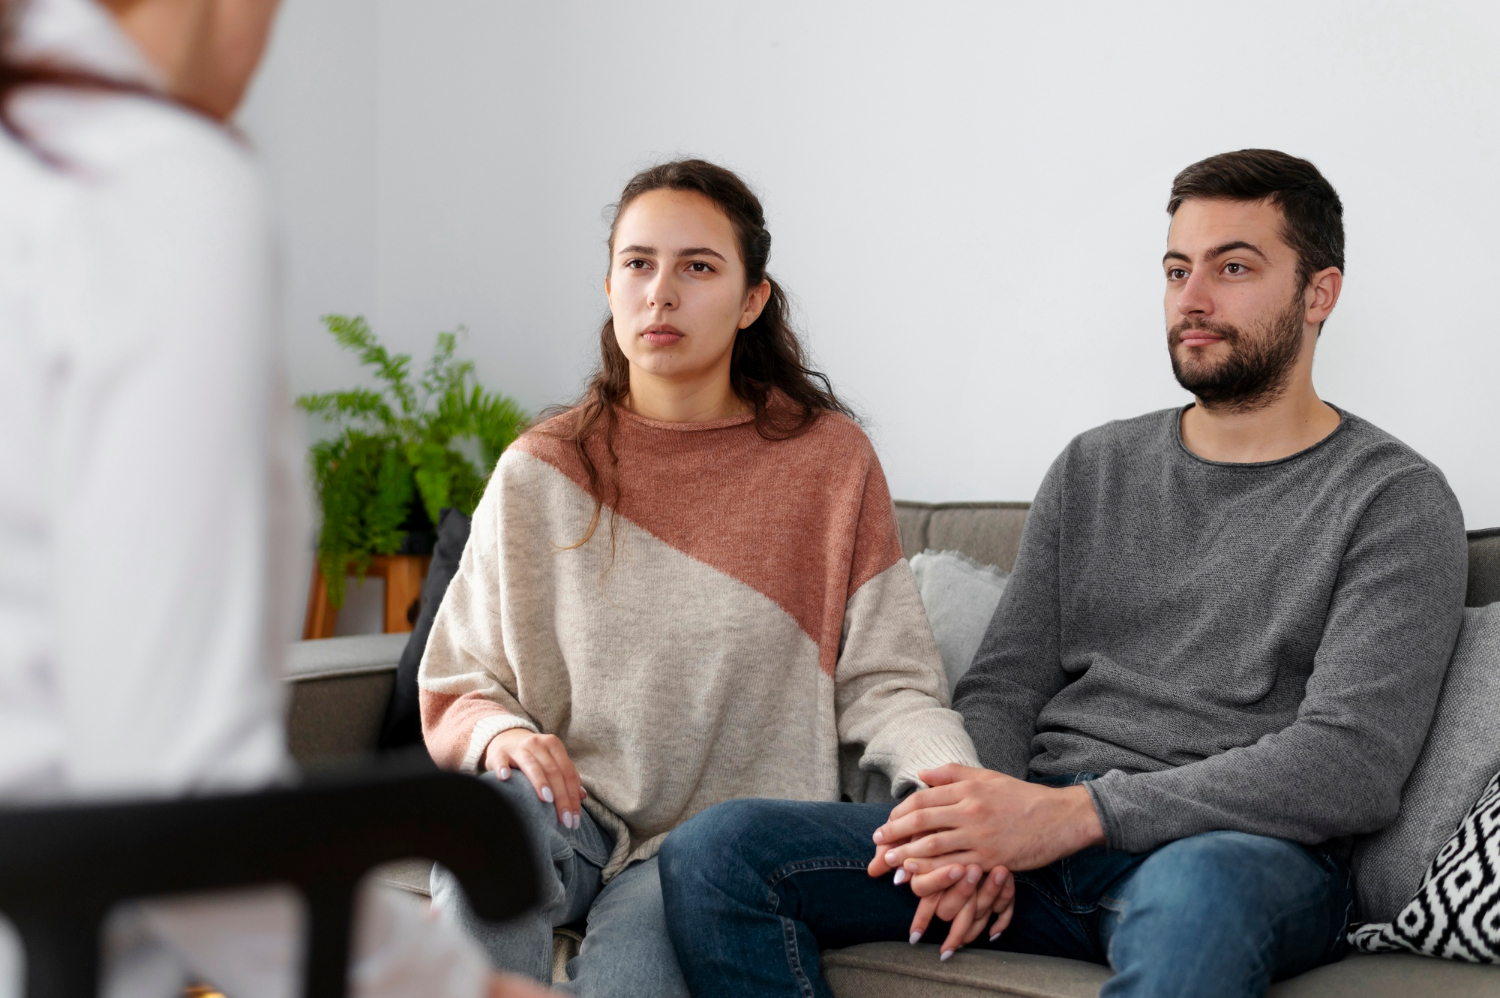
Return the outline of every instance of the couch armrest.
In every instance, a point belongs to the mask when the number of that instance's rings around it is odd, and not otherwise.
[[[296,761],[304,766],[373,754],[394,679],[396,666],[409,635],[400,633],[344,637],[296,642],[289,647],[283,675],[289,686],[287,724],[288,746]]]

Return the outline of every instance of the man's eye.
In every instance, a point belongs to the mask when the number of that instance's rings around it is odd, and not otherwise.
[[[1185,270],[1181,268],[1172,268],[1167,271],[1168,280],[1182,280],[1187,276]]]
[[[1226,264],[1225,271],[1232,275],[1237,275],[1244,272],[1243,264],[1235,263]]]

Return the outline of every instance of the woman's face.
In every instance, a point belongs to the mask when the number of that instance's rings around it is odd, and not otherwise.
[[[606,284],[617,342],[631,365],[632,392],[636,392],[640,374],[682,384],[721,378],[727,388],[731,355],[737,331],[754,323],[766,301],[770,287],[767,281],[749,289],[736,235],[730,221],[712,200],[693,192],[658,190],[637,197],[619,218],[615,230],[611,265]]]

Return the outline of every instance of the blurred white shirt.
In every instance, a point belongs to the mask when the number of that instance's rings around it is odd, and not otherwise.
[[[50,165],[20,143],[0,135],[0,799],[15,802],[189,793],[266,785],[288,765],[282,719],[281,652],[302,577],[296,568],[306,519],[276,326],[273,240],[263,182],[249,154],[223,128],[167,103],[135,97],[35,89],[18,94],[10,106],[36,143],[60,161]],[[204,978],[242,998],[296,993],[299,906],[283,892],[262,890],[237,901],[194,899],[135,906],[115,920],[108,947],[112,995],[173,995],[186,975]],[[474,945],[423,914],[414,898],[367,892],[357,926],[356,994],[479,996],[488,967]],[[93,0],[32,0],[21,22],[20,45],[111,77],[155,83],[153,68]],[[20,988],[14,947],[0,939],[0,996]]]

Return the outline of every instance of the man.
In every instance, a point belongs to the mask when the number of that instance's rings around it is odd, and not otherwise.
[[[1460,510],[1440,471],[1387,433],[1318,399],[1311,380],[1315,344],[1342,291],[1343,241],[1341,201],[1312,164],[1279,152],[1247,149],[1194,163],[1173,181],[1165,267],[1168,346],[1175,375],[1196,403],[1107,425],[1077,436],[1050,469],[1031,509],[1013,576],[955,701],[986,770],[952,766],[920,774],[928,786],[895,807],[740,800],[709,810],[675,832],[662,852],[668,921],[695,995],[829,995],[815,958],[819,947],[922,936],[932,916],[948,921],[941,958],[965,943],[1109,963],[1116,972],[1102,995],[1262,995],[1271,983],[1341,956],[1351,899],[1349,837],[1388,825],[1425,736],[1461,618],[1467,556]]]

